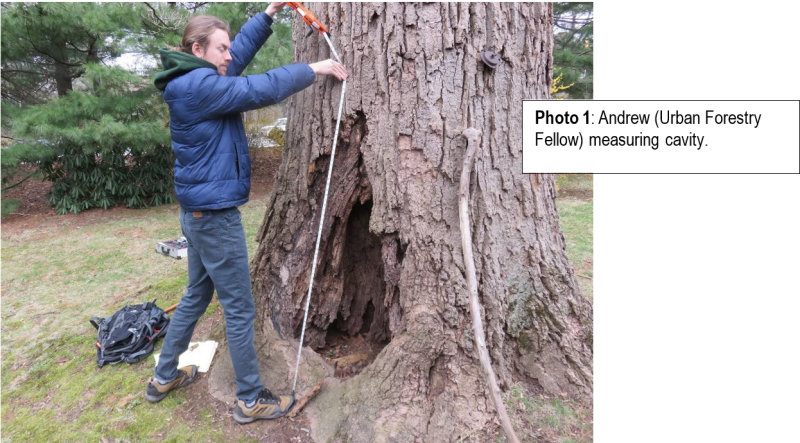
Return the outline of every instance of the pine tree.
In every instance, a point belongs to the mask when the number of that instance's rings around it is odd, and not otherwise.
[[[53,186],[49,200],[59,214],[76,212],[95,207],[108,208],[120,201],[132,209],[173,202],[172,164],[174,160],[169,134],[166,107],[148,80],[120,69],[92,64],[84,66],[83,75],[90,87],[85,91],[73,91],[61,98],[30,108],[18,116],[13,125],[14,135],[28,141],[19,143],[9,150],[19,160],[37,163],[46,180],[53,181]]]
[[[2,3],[2,97],[4,101],[19,104],[33,104],[45,102],[56,92],[61,98],[74,88],[74,82],[84,74],[86,65],[118,56],[127,48],[142,40],[141,23],[142,5],[127,3]]]
[[[256,14],[265,11],[266,3],[241,3],[227,2],[219,3],[197,2],[178,2],[169,4],[159,3],[144,3],[145,7],[143,27],[156,37],[145,43],[145,52],[156,55],[159,47],[179,47],[183,30],[190,17],[202,14],[216,16],[229,24],[232,36],[236,35],[243,24]],[[266,43],[256,55],[244,73],[245,75],[261,73],[271,69],[291,63],[293,47],[292,35],[292,11],[285,7],[273,17],[274,22],[271,28],[273,33]]]
[[[240,3],[209,4],[196,2],[123,4],[113,3],[23,3],[2,5],[2,121],[4,141],[13,140],[13,145],[2,153],[3,184],[21,162],[35,163],[45,179],[54,182],[49,201],[59,213],[76,212],[95,207],[107,208],[119,202],[134,208],[173,202],[172,155],[166,108],[148,73],[141,77],[118,68],[109,68],[101,65],[126,52],[137,52],[156,56],[159,48],[178,46],[185,24],[195,14],[213,14],[230,23],[232,34],[236,34],[248,18],[264,10],[264,4]],[[292,62],[291,16],[289,10],[276,14],[272,36],[251,63],[246,74],[259,73]]]
[[[568,3],[556,2],[554,6],[554,26],[555,30],[553,55],[554,63],[554,78],[561,78],[561,85],[571,85],[565,92],[571,99],[591,99],[593,95],[593,3]]]
[[[253,59],[243,75],[259,74],[284,65],[292,63],[293,42],[292,37],[292,11],[287,6],[273,17],[272,34]],[[248,19],[258,13],[263,12],[266,8],[267,3],[212,3],[206,8],[202,9],[202,13],[218,17],[229,23],[232,33],[235,37],[241,27]]]

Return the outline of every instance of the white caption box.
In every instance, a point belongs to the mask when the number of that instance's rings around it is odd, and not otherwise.
[[[668,101],[552,100],[525,100],[523,104],[523,173],[777,173],[800,174],[800,101]]]

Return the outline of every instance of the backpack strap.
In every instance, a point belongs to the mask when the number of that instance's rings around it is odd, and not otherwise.
[[[154,346],[153,341],[147,341],[143,347],[139,351],[129,354],[124,357],[125,362],[130,364],[138,362],[146,358],[149,354],[153,352]]]
[[[100,329],[100,325],[103,321],[105,319],[98,317],[91,317],[89,321],[92,326],[96,328],[95,329],[99,330]]]

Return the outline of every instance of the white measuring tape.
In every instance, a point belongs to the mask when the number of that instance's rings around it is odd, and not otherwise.
[[[331,156],[329,166],[324,196],[314,254],[308,292],[306,297],[305,310],[298,349],[295,372],[292,390],[292,395],[294,397],[298,375],[305,330],[315,274],[316,270],[318,254],[326,209],[335,155],[342,110],[346,87],[346,79],[343,80],[338,110],[337,120],[335,128],[335,134],[333,139]],[[336,59],[340,64],[342,63],[328,35],[324,32],[323,35]]]

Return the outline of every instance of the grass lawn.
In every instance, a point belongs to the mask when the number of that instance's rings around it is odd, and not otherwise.
[[[557,205],[561,226],[567,242],[567,254],[573,266],[579,286],[583,295],[590,299],[593,297],[593,202],[569,197],[557,198]]]
[[[177,204],[136,211],[119,208],[111,211],[91,210],[94,222],[85,222],[85,214],[54,217],[25,229],[2,227],[2,442],[227,441],[253,441],[256,436],[239,433],[233,440],[226,428],[233,419],[219,416],[202,405],[193,406],[191,423],[185,419],[188,395],[180,389],[155,406],[141,398],[147,379],[153,375],[153,356],[138,364],[97,367],[94,347],[95,331],[88,321],[90,316],[108,316],[125,305],[156,299],[162,308],[178,302],[187,283],[187,262],[158,255],[154,250],[154,242],[180,236]],[[531,395],[522,386],[515,386],[504,395],[521,436],[562,443],[592,441],[591,411],[564,401]],[[578,275],[592,276],[592,201],[565,197],[557,200],[569,254]],[[255,235],[265,213],[265,197],[241,207],[251,257],[256,249]],[[498,425],[483,432],[464,436],[462,441],[504,441]],[[592,299],[591,279],[578,277],[583,294]],[[219,309],[215,298],[208,311]],[[154,352],[160,352],[161,341]]]
[[[109,316],[124,305],[158,299],[158,305],[164,308],[179,301],[187,281],[187,261],[167,258],[154,252],[155,241],[181,236],[177,204],[137,211],[124,210],[126,216],[109,215],[109,221],[80,225],[74,217],[65,216],[40,227],[8,235],[4,229],[2,243],[2,442],[175,441],[219,441],[225,438],[210,414],[199,414],[200,420],[189,427],[176,412],[176,407],[187,399],[181,389],[155,405],[147,404],[142,395],[147,379],[152,376],[154,361],[152,356],[139,364],[97,367],[95,350],[92,345],[97,334],[87,320],[92,316]],[[266,200],[250,202],[241,208],[251,255],[255,249],[255,234],[264,214]],[[219,305],[215,298],[208,310],[214,311]],[[160,352],[160,341],[154,353]]]

